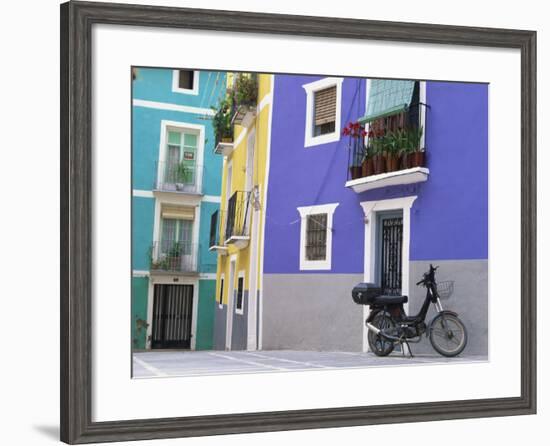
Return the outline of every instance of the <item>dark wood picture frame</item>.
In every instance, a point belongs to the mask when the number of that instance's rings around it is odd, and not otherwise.
[[[433,25],[239,12],[83,2],[70,2],[61,5],[61,238],[61,440],[69,444],[300,429],[530,414],[536,413],[536,31]],[[521,50],[521,369],[521,396],[517,397],[307,410],[100,422],[91,422],[91,329],[92,274],[91,267],[92,218],[91,90],[91,28],[98,23],[109,24],[310,36],[509,48]]]

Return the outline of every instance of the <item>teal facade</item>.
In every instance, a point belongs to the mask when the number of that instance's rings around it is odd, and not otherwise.
[[[222,157],[214,155],[215,140],[211,118],[212,110],[226,91],[226,74],[221,72],[194,71],[194,80],[197,92],[185,93],[174,91],[174,69],[136,68],[132,85],[132,348],[137,349],[150,348],[154,291],[153,284],[184,283],[193,285],[193,328],[191,349],[212,349],[215,291],[216,253],[209,250],[210,215],[218,209],[221,193]],[[166,122],[182,128],[201,128],[195,154],[195,178],[202,178],[200,189],[190,193],[162,190],[158,181],[163,171],[162,159],[167,157]],[[158,271],[153,268],[156,244],[160,244],[164,206],[180,206],[184,209],[193,209],[193,262],[190,271]]]

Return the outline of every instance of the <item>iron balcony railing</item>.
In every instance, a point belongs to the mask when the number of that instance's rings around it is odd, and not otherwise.
[[[217,246],[223,246],[225,241],[224,234],[222,226],[224,223],[225,212],[221,210],[216,210],[211,216],[210,226],[209,245],[210,248]]]
[[[250,192],[244,191],[235,191],[228,202],[227,215],[225,229],[225,240],[227,244],[232,237],[244,237],[249,236],[249,218],[251,202],[250,201]]]
[[[193,194],[201,194],[200,173],[202,170],[202,166],[196,164],[183,162],[157,162],[157,174],[154,186],[155,190],[167,192],[175,192]]]
[[[406,142],[402,140],[403,147],[395,147],[393,154],[390,149],[388,136],[397,131],[403,132],[401,138],[406,139],[409,132],[420,131],[420,135],[426,133],[426,122],[422,122],[421,117],[422,106],[427,108],[426,104],[417,102],[410,105],[406,110],[396,114],[383,117],[371,122],[366,127],[362,126],[353,133],[349,138],[347,173],[347,181],[379,174],[406,169],[413,167],[424,167],[425,160],[424,155],[426,147],[419,147],[421,156],[414,156],[414,150],[406,150]],[[363,136],[362,130],[367,131],[369,136]]]
[[[153,242],[150,251],[150,267],[151,271],[194,273],[198,273],[198,245],[193,243],[182,241],[162,240]]]

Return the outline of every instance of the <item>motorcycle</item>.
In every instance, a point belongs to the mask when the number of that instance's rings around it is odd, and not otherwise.
[[[378,356],[388,356],[398,343],[401,347],[401,352],[405,352],[403,345],[407,346],[410,356],[413,357],[409,344],[421,342],[423,333],[427,336],[433,348],[440,354],[446,357],[453,357],[459,355],[467,345],[467,332],[466,327],[454,311],[444,310],[440,299],[449,297],[453,291],[453,281],[437,283],[435,277],[435,273],[438,268],[431,265],[429,271],[423,274],[423,278],[416,285],[426,287],[426,297],[417,315],[407,316],[403,306],[408,300],[407,296],[400,295],[396,296],[383,294],[381,289],[372,283],[361,283],[352,289],[352,297],[355,303],[369,306],[370,313],[366,321],[368,329],[368,341],[370,349]],[[426,319],[430,304],[433,304],[437,313],[427,326]]]

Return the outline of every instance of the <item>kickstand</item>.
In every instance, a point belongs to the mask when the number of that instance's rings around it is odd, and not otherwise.
[[[405,349],[408,351],[410,359],[414,357],[409,343],[406,339],[402,339],[400,342],[402,354],[403,357],[406,356],[404,345],[405,344],[407,348]]]

